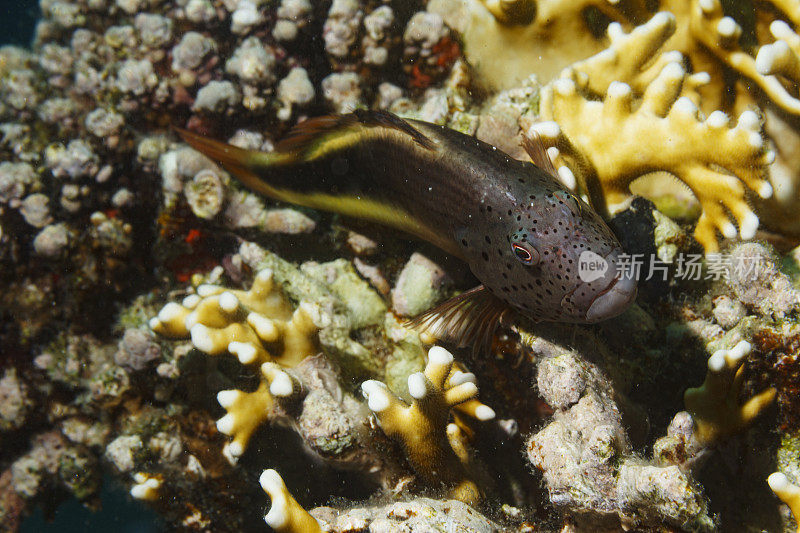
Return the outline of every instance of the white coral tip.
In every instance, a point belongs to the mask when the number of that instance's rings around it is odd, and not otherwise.
[[[577,184],[577,181],[573,172],[565,165],[561,165],[557,170],[560,181],[569,189],[574,190]]]
[[[569,96],[575,93],[576,88],[575,84],[572,80],[564,78],[560,78],[552,82],[554,90],[558,93],[563,96]]]
[[[427,379],[421,371],[413,374],[408,377],[408,386],[409,394],[414,398],[418,400],[422,399],[428,394],[428,384]]]
[[[763,147],[764,141],[763,137],[761,135],[759,131],[752,131],[748,136],[748,144],[755,149],[759,150]]]
[[[558,148],[554,146],[547,148],[547,154],[551,161],[555,161],[559,156],[560,152]]]
[[[725,221],[720,228],[721,232],[725,238],[730,239],[735,238],[737,234],[737,230],[735,225],[728,221]]]
[[[792,29],[785,21],[779,20],[774,20],[770,25],[769,29],[773,36],[777,39],[790,39],[796,35]]]
[[[738,126],[748,130],[757,131],[760,129],[760,121],[759,117],[753,110],[748,110],[741,113],[738,119]]]
[[[743,240],[747,240],[752,239],[755,235],[759,225],[759,220],[756,214],[752,212],[748,212],[743,218],[740,224],[740,235]]]
[[[726,350],[718,350],[709,357],[707,364],[708,368],[711,372],[718,373],[727,367],[726,360],[725,356],[727,352]]]
[[[266,268],[259,271],[256,275],[255,280],[261,283],[265,283],[270,282],[273,278],[273,272],[270,268]]]
[[[229,443],[226,447],[227,453],[230,458],[229,460],[233,463],[244,453],[244,449],[241,443],[236,441]]]
[[[225,415],[216,422],[216,426],[219,432],[228,435],[232,435],[234,431],[235,425],[235,419],[233,415],[229,413]],[[233,453],[233,450],[230,450],[232,455],[240,455]]]
[[[196,291],[199,296],[204,297],[210,296],[219,292],[219,287],[209,284],[203,284],[197,287]]]
[[[211,353],[214,349],[214,343],[211,334],[211,330],[203,324],[194,324],[190,330],[190,334],[193,345],[202,352]]]
[[[696,73],[692,75],[692,79],[697,86],[701,86],[709,84],[711,81],[711,75],[707,72],[702,71]]]
[[[757,72],[763,75],[770,75],[774,73],[773,71],[775,64],[779,58],[788,48],[785,42],[781,41],[776,41],[775,43],[763,46],[759,50],[756,56],[755,65]],[[778,46],[779,42],[783,44],[783,50]]]
[[[271,500],[271,505],[269,510],[264,519],[268,526],[276,530],[284,529],[289,524],[289,517],[288,502],[285,494],[287,490],[286,486],[279,474],[273,468],[262,472],[259,481],[263,490],[267,493]]]
[[[650,20],[648,24],[652,24],[656,26],[664,26],[675,22],[675,16],[671,12],[665,11],[660,11],[653,16]]]
[[[190,309],[194,309],[198,305],[201,300],[200,296],[196,294],[192,294],[187,296],[183,299],[182,304],[185,308]]]
[[[239,304],[239,300],[231,291],[226,291],[220,295],[219,300],[219,304],[221,309],[229,313],[233,312],[238,308]]]
[[[729,122],[729,118],[725,112],[717,110],[711,113],[708,117],[706,121],[709,126],[713,128],[723,128],[727,126]]]
[[[249,343],[245,343],[237,341],[232,341],[227,345],[228,352],[236,356],[241,363],[246,365],[255,362],[257,354],[257,350],[256,347]]]
[[[456,370],[452,375],[449,380],[450,386],[454,387],[463,383],[469,382],[476,383],[476,377],[474,373],[468,372],[464,372]]]
[[[709,14],[714,13],[718,9],[719,5],[717,0],[699,0],[699,4],[703,12]]]
[[[614,98],[623,98],[627,97],[631,95],[632,91],[631,87],[626,83],[618,81],[614,81],[609,84],[607,92],[609,97]]]
[[[677,63],[682,64],[684,57],[681,51],[673,50],[663,53],[661,57],[663,62],[668,64],[671,63]]]
[[[747,340],[742,340],[733,347],[729,352],[729,358],[733,361],[737,361],[748,354],[752,350],[752,346]]]
[[[486,421],[494,419],[496,415],[495,411],[487,405],[482,404],[476,408],[475,413],[475,418],[481,421]]]
[[[724,37],[732,37],[736,34],[739,29],[738,25],[734,19],[728,16],[726,16],[719,21],[717,25],[717,30],[720,35]]]
[[[532,137],[535,133],[543,138],[550,139],[555,139],[559,137],[561,133],[560,126],[554,121],[546,121],[533,124],[529,129]]]
[[[254,328],[254,329],[259,338],[266,341],[271,341],[276,339],[278,335],[278,330],[274,320],[254,312],[248,314],[246,321]]]
[[[768,476],[767,481],[770,487],[773,492],[778,493],[784,492],[790,489],[792,485],[787,476],[780,472],[774,472]]]
[[[674,61],[669,63],[664,67],[662,71],[663,75],[667,77],[676,80],[681,79],[686,75],[686,71],[683,65],[678,61]]]
[[[385,385],[379,381],[373,380],[368,380],[363,382],[361,387],[363,396],[367,399],[369,409],[375,413],[379,413],[389,408],[391,402]]]
[[[238,390],[223,390],[217,393],[217,400],[221,407],[227,409],[231,407],[240,397],[242,393]]]
[[[763,161],[765,165],[770,165],[775,162],[776,158],[776,152],[773,150],[768,150],[764,153],[763,157]]]
[[[613,22],[607,26],[607,34],[610,40],[613,41],[624,35],[623,29],[620,23],[616,22]]]
[[[184,313],[184,309],[178,304],[173,302],[169,302],[159,312],[157,316],[161,322],[169,322],[175,319]]]
[[[770,183],[765,181],[759,185],[758,192],[759,196],[764,199],[770,198],[773,193],[773,189]]]
[[[428,354],[428,362],[431,364],[441,365],[443,366],[447,365],[452,364],[453,360],[453,355],[449,351],[442,347],[438,346],[434,346],[429,349]]]
[[[152,317],[148,322],[148,324],[151,330],[156,330],[162,327],[162,322],[156,317]]]
[[[684,96],[677,99],[672,108],[677,112],[689,115],[693,115],[697,112],[697,108],[690,98]]]
[[[294,390],[294,385],[290,376],[285,371],[278,371],[270,384],[270,393],[276,397],[288,397],[292,395]]]

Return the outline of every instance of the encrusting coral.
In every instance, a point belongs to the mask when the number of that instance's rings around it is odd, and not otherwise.
[[[452,411],[483,421],[492,419],[495,415],[493,410],[476,399],[478,392],[473,376],[455,368],[452,354],[443,348],[434,345],[429,351],[427,364],[424,371],[413,374],[408,378],[408,390],[413,399],[410,405],[396,396],[380,381],[370,380],[362,383],[362,391],[385,433],[402,444],[409,460],[417,472],[430,485],[442,485],[448,488],[451,496],[465,502],[477,502],[482,498],[481,490],[475,482],[469,466],[470,460],[465,432],[455,423],[449,423]]]
[[[627,56],[624,45],[641,41],[657,42],[674,22],[668,14],[658,14],[644,27],[631,34],[615,37],[613,48],[578,65],[541,90],[540,122],[531,127],[545,142],[558,149],[559,173],[567,183],[574,175],[597,207],[613,212],[623,207],[632,196],[628,187],[635,179],[653,172],[666,171],[687,184],[701,204],[702,213],[695,229],[695,237],[709,253],[718,251],[717,231],[727,238],[735,237],[736,227],[730,222],[728,212],[737,221],[741,238],[752,239],[758,226],[758,218],[746,202],[746,187],[765,197],[771,196],[772,190],[766,179],[766,167],[775,157],[768,149],[760,131],[760,120],[753,111],[742,112],[736,125],[730,125],[728,115],[717,110],[706,118],[689,96],[681,96],[682,92],[696,82],[674,56],[668,56],[660,71],[640,70],[646,62],[644,57]],[[592,83],[599,73],[615,72],[602,66],[611,59],[634,87],[623,81]],[[602,101],[594,100],[595,91],[605,88]]]
[[[791,482],[786,475],[780,472],[773,472],[767,479],[768,484],[772,490],[790,509],[798,525],[797,531],[800,533],[800,486]]]
[[[319,522],[304,509],[292,496],[278,472],[273,469],[262,471],[259,481],[261,486],[271,499],[271,506],[268,512],[264,517],[265,522],[278,533],[316,533],[322,531]]]
[[[694,421],[694,431],[696,439],[702,444],[709,445],[720,441],[744,429],[773,402],[777,393],[774,388],[767,389],[750,398],[742,404],[739,398],[744,381],[743,364],[745,356],[751,351],[751,344],[743,340],[730,349],[716,351],[708,360],[708,372],[704,382],[700,387],[687,389],[684,395],[686,408]]]

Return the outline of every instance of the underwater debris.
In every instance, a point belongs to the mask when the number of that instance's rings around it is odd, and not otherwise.
[[[751,344],[743,340],[731,348],[716,351],[708,360],[708,372],[704,382],[700,387],[687,389],[683,396],[687,411],[691,414],[695,427],[695,437],[701,443],[707,445],[719,442],[744,429],[773,402],[777,393],[776,389],[770,387],[741,403],[739,398],[744,378],[742,365],[745,357],[751,350]]]
[[[457,423],[448,423],[452,411],[483,421],[492,419],[495,415],[493,410],[476,399],[478,392],[473,376],[454,367],[453,356],[443,348],[435,346],[428,351],[428,361],[424,371],[408,376],[408,391],[414,401],[408,404],[393,394],[383,383],[373,380],[365,381],[361,388],[370,408],[376,415],[383,431],[390,437],[400,442],[415,470],[430,485],[447,487],[452,498],[469,503],[480,501],[483,496],[471,473],[467,437]]]

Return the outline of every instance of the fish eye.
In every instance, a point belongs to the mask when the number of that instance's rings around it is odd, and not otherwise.
[[[511,244],[512,250],[516,257],[525,265],[533,265],[539,262],[540,256],[537,250],[533,246],[523,240],[522,242],[515,242]]]

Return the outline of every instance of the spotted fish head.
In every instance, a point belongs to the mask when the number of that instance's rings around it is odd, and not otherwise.
[[[535,319],[580,323],[594,323],[620,314],[635,298],[637,290],[635,278],[624,274],[620,264],[624,254],[620,243],[600,216],[578,197],[554,183],[545,185],[539,179],[536,187],[524,186],[514,194],[506,194],[510,201],[501,201],[502,206],[491,206],[486,199],[480,208],[480,214],[487,223],[483,226],[474,223],[469,239],[462,239],[462,244],[470,254],[470,265],[474,273],[492,293],[520,312]]]

